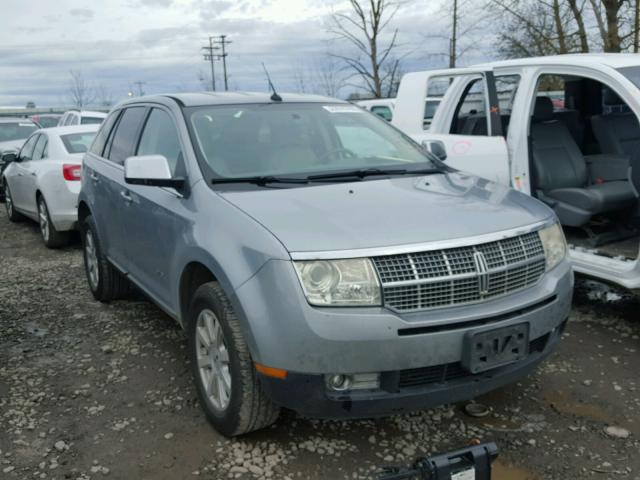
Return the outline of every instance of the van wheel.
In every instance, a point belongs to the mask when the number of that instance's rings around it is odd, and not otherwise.
[[[44,243],[47,248],[57,248],[66,245],[69,240],[69,233],[65,231],[58,231],[55,227],[51,220],[45,199],[42,195],[40,195],[37,202],[38,208],[38,217],[41,233]]]
[[[5,207],[7,214],[8,219],[12,222],[18,222],[24,219],[24,216],[16,211],[14,207],[13,200],[8,184],[6,184],[5,189]]]
[[[188,321],[188,334],[190,357],[199,399],[208,419],[217,431],[226,436],[237,436],[269,426],[277,420],[279,413],[279,408],[273,404],[263,391],[258,378],[246,343],[243,337],[240,324],[229,301],[217,282],[210,282],[199,287],[193,296]]]
[[[121,297],[127,294],[130,289],[130,283],[108,260],[102,252],[95,223],[91,215],[88,215],[81,226],[82,234],[83,252],[85,271],[91,292],[96,300],[103,302],[107,302]]]

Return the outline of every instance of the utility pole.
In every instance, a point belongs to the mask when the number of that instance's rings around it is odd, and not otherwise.
[[[458,0],[453,0],[453,7],[452,30],[452,36],[450,42],[449,68],[456,68],[456,64],[457,37],[458,15]]]
[[[214,53],[215,50],[219,49],[219,47],[215,46],[213,41],[214,37],[210,35],[208,39],[210,44],[207,46],[203,46],[201,49],[205,51],[204,56],[204,60],[208,61],[210,62],[211,74],[212,90],[216,91],[215,75],[214,64],[215,59],[216,61],[216,56]]]
[[[223,65],[223,73],[224,77],[225,91],[228,91],[228,83],[226,63],[226,57],[229,55],[226,51],[225,46],[233,42],[226,40],[226,35],[220,35],[218,40],[216,41],[216,45],[220,45],[221,50],[222,54],[218,57],[222,59]]]
[[[144,92],[142,86],[146,84],[148,82],[141,81],[137,81],[133,83],[138,86],[138,96],[143,96],[144,94]]]

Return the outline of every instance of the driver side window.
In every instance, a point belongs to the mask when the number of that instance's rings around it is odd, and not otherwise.
[[[39,133],[38,135],[34,135],[29,138],[25,143],[21,149],[19,154],[19,158],[23,161],[29,161],[32,159],[35,145],[37,141],[41,135]]]

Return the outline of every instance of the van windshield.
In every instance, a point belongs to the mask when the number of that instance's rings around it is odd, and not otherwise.
[[[351,104],[338,104],[275,103],[193,107],[185,109],[199,155],[214,178],[230,178],[256,176],[271,176],[294,175],[303,177],[348,169],[417,168],[436,168],[420,147],[379,117]]]
[[[634,66],[632,67],[628,67],[620,68],[616,69],[629,80],[636,85],[636,87],[640,88],[640,66]]]

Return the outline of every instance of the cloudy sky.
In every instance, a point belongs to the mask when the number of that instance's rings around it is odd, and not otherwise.
[[[134,82],[143,81],[145,93],[202,90],[203,82],[198,78],[209,75],[209,65],[203,59],[200,47],[206,43],[208,35],[226,34],[233,43],[229,47],[228,67],[231,88],[241,90],[262,90],[266,88],[261,62],[265,63],[278,89],[285,92],[299,89],[300,72],[312,83],[313,68],[327,60],[327,52],[346,52],[349,46],[333,39],[327,30],[331,12],[347,12],[348,5],[342,0],[112,0],[99,2],[84,0],[2,0],[0,4],[0,106],[22,106],[33,100],[39,107],[69,104],[69,70],[81,72],[88,84],[107,92],[117,101],[138,88]],[[447,0],[406,0],[390,26],[399,29],[400,54],[405,56],[405,71],[443,66],[446,59],[437,53],[446,51],[448,20],[442,6]],[[479,42],[481,46],[467,54],[466,63],[486,60],[490,42],[486,38]],[[217,74],[221,73],[222,64],[216,63]],[[216,74],[219,86],[223,80]]]

